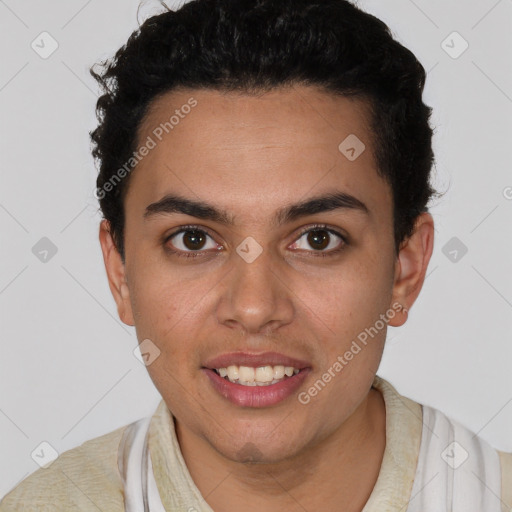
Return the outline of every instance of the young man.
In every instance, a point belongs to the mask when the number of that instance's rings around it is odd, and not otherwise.
[[[425,206],[434,192],[428,181],[432,162],[430,110],[422,101],[425,72],[412,53],[393,40],[385,24],[343,0],[195,0],[174,11],[150,18],[96,77],[106,90],[98,102],[99,127],[93,132],[94,155],[100,163],[97,194],[104,216],[99,235],[110,286],[122,321],[135,327],[148,372],[163,398],[155,414],[64,453],[48,467],[35,472],[4,498],[0,510],[206,511],[312,511],[501,512],[512,508],[512,454],[501,453],[438,411],[399,395],[389,383],[377,376],[388,325],[402,326],[423,284],[433,245],[433,221]]]

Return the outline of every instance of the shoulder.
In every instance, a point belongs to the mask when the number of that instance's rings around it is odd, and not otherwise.
[[[109,433],[87,441],[77,447],[64,452],[47,467],[36,470],[13,489],[0,502],[0,512],[21,511],[55,511],[75,509],[86,511],[108,510],[114,512],[124,512],[123,488],[122,481],[117,468],[117,458],[118,446],[127,425]]]
[[[508,453],[504,452],[498,450],[502,473],[502,503],[504,511],[509,512],[512,508],[512,453]]]
[[[452,426],[457,428],[460,440],[469,451],[469,446],[476,450],[481,454],[483,449],[492,455],[493,460],[499,462],[498,475],[501,474],[501,487],[498,480],[497,489],[501,489],[500,499],[502,512],[512,512],[512,453],[501,451],[495,448],[484,439],[476,434],[465,426],[449,417],[440,411],[432,408],[423,406],[423,408],[434,412],[434,417],[446,419]],[[472,472],[481,470],[480,480],[485,484],[484,480],[487,476],[487,470],[477,465],[473,468]],[[486,485],[487,489],[492,493],[492,489]],[[493,494],[498,497],[498,494]],[[482,464],[483,462],[477,463]]]
[[[387,421],[386,429],[400,429],[401,447],[408,434],[417,439],[425,437],[434,443],[442,437],[442,432],[448,425],[457,426],[458,434],[468,441],[473,440],[487,447],[488,453],[494,453],[494,457],[498,456],[501,472],[501,500],[503,512],[512,512],[512,453],[505,452],[495,449],[484,440],[466,427],[438,409],[415,401],[400,394],[396,390],[388,381],[376,376],[373,386],[382,391],[386,404],[386,412],[391,411],[393,419],[390,425]],[[419,446],[415,449],[410,449],[411,453],[418,454]],[[399,459],[403,465],[404,457],[400,456]],[[426,445],[430,447],[430,442]]]
[[[512,453],[504,452],[497,449],[490,445],[487,441],[459,422],[446,415],[439,410],[431,407],[422,406],[423,410],[433,411],[430,417],[436,420],[445,420],[458,430],[459,439],[469,451],[469,446],[481,453],[482,449],[486,450],[488,454],[492,454],[493,459],[499,461],[498,476],[501,472],[501,486],[498,484],[498,489],[501,487],[501,508],[503,512],[512,512]],[[475,466],[471,472],[482,470],[480,479],[483,482],[487,475],[487,470],[479,467]],[[491,493],[490,487],[486,486]]]

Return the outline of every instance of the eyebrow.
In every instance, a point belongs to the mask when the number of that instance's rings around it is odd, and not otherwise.
[[[369,209],[362,201],[351,195],[343,192],[335,192],[315,197],[298,203],[281,207],[275,214],[271,221],[272,225],[278,226],[306,216],[343,209],[354,210],[369,215]],[[168,194],[160,200],[147,206],[144,215],[145,221],[158,215],[183,214],[231,226],[235,225],[235,218],[227,212],[219,209],[203,201],[198,201],[172,194]]]

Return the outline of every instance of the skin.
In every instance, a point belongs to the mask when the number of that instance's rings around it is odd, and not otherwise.
[[[385,327],[305,406],[294,395],[273,406],[261,408],[239,407],[218,394],[200,369],[208,358],[232,351],[260,352],[275,351],[310,362],[311,370],[299,391],[305,391],[349,349],[353,340],[397,303],[409,310],[421,290],[433,245],[433,219],[427,212],[418,217],[414,234],[394,253],[392,195],[389,185],[377,173],[365,102],[332,95],[310,86],[297,86],[254,96],[205,90],[175,90],[155,100],[139,131],[140,143],[193,96],[199,104],[135,167],[124,203],[126,262],[122,262],[104,220],[99,233],[109,283],[122,322],[135,327],[139,341],[150,338],[162,354],[146,368],[174,417],[182,454],[197,486],[215,512],[231,511],[326,510],[361,511],[378,478],[385,446],[385,406],[381,394],[371,386],[383,353],[386,333]],[[270,222],[278,208],[333,191],[349,193],[367,205],[368,214],[348,208],[314,214],[277,226]],[[179,213],[156,215],[144,220],[144,209],[170,192],[195,200],[202,200],[236,217],[233,227]],[[198,225],[208,233],[200,257],[182,258],[166,252],[165,247],[188,251],[183,234],[164,242],[165,238],[186,224]],[[300,230],[321,222],[347,237],[348,244],[332,234],[324,254],[342,246],[341,252],[322,258]],[[367,148],[355,161],[349,161],[337,148],[349,134],[356,134]],[[235,250],[248,235],[258,242],[264,251],[249,264]],[[400,310],[388,324],[398,326],[405,322],[408,314]]]

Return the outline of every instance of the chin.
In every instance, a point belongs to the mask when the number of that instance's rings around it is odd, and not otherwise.
[[[291,435],[286,436],[287,442],[275,440],[269,440],[268,434],[257,439],[253,438],[252,440],[247,436],[243,439],[226,439],[224,444],[211,443],[214,448],[221,456],[234,462],[248,464],[276,464],[295,456],[300,448],[298,445],[298,440]]]

